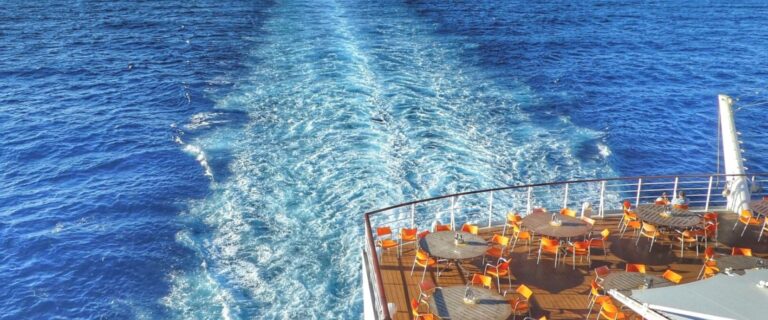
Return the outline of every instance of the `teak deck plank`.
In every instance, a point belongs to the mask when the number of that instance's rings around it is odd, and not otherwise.
[[[608,243],[608,254],[604,256],[601,249],[593,249],[591,265],[587,266],[586,258],[581,262],[576,258],[576,270],[572,269],[572,260],[570,256],[555,269],[553,265],[553,256],[547,255],[542,256],[540,265],[536,264],[538,241],[534,242],[531,252],[531,256],[526,258],[527,249],[525,244],[518,243],[517,248],[511,253],[512,287],[508,286],[506,279],[501,279],[501,291],[508,290],[512,293],[521,284],[525,284],[534,291],[533,317],[538,318],[545,315],[549,319],[583,319],[587,314],[589,284],[594,278],[592,269],[606,264],[613,270],[623,270],[627,262],[647,264],[648,274],[661,275],[666,269],[671,269],[683,276],[683,283],[695,281],[703,262],[703,242],[700,249],[701,255],[697,256],[694,247],[686,248],[684,258],[679,257],[680,250],[679,243],[675,242],[670,250],[670,240],[657,242],[649,254],[648,249],[649,241],[642,239],[636,248],[635,243],[636,238],[629,229],[623,238],[619,236],[618,218],[597,219],[594,229],[595,234],[606,228],[611,231]],[[418,284],[421,279],[422,270],[417,266],[412,277],[410,274],[415,252],[415,244],[406,244],[403,249],[403,255],[398,258],[396,248],[383,252],[381,259],[381,273],[388,302],[394,302],[397,307],[397,313],[393,315],[394,319],[411,319],[410,300],[419,296]],[[757,243],[757,228],[751,227],[743,237],[739,237],[744,225],[740,225],[732,232],[736,214],[720,214],[719,242],[715,249],[720,254],[730,254],[731,246],[750,247],[756,256],[768,257],[768,242]],[[469,279],[458,272],[454,264],[442,273],[440,277],[430,268],[425,276],[440,286],[465,285]],[[471,261],[462,261],[462,267],[466,273],[482,272],[482,257]],[[493,227],[481,230],[480,235],[489,240],[494,233],[501,233],[501,227]]]

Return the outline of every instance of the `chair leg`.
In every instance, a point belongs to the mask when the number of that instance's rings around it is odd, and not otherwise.
[[[750,224],[745,224],[745,226],[741,234],[741,236],[742,238],[745,233],[749,225]]]
[[[649,252],[653,251],[652,250],[653,245],[655,241],[655,237],[654,236],[651,240],[650,246],[649,248]]]

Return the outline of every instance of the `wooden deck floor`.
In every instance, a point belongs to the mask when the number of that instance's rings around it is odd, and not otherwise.
[[[565,264],[560,264],[555,270],[553,256],[543,256],[540,264],[536,264],[537,241],[531,249],[531,256],[527,257],[527,247],[519,243],[511,255],[513,279],[512,284],[513,291],[520,283],[529,286],[534,292],[534,302],[533,315],[537,318],[545,315],[549,319],[584,319],[587,313],[589,284],[594,277],[591,270],[602,265],[607,265],[613,270],[623,270],[626,263],[645,263],[648,267],[647,273],[660,275],[669,268],[683,275],[683,283],[695,281],[703,261],[703,254],[697,257],[694,247],[686,248],[684,258],[680,258],[679,244],[675,243],[670,250],[670,241],[657,242],[650,253],[648,239],[641,239],[639,245],[635,246],[635,238],[629,230],[621,239],[617,229],[618,219],[597,220],[594,230],[599,232],[605,228],[611,230],[608,253],[605,257],[600,249],[593,250],[591,265],[587,265],[586,259],[580,264],[577,256],[576,270],[572,269],[572,259],[568,257]],[[412,277],[410,273],[414,257],[414,245],[405,245],[402,257],[398,258],[395,250],[384,252],[381,263],[381,270],[388,301],[397,304],[395,319],[410,319],[411,310],[408,301],[419,294],[418,283],[423,275],[418,266]],[[735,214],[721,214],[721,221],[719,231],[719,243],[716,247],[718,254],[730,254],[730,247],[735,246],[752,248],[755,256],[768,257],[768,241],[764,238],[761,243],[757,243],[757,228],[752,227],[742,238],[740,235],[743,225],[732,231],[735,220]],[[426,276],[440,286],[465,285],[468,279],[457,270],[456,266],[450,266],[439,278],[432,270],[428,270]],[[463,261],[462,267],[467,275],[476,272],[482,273],[482,257],[473,261]],[[501,228],[497,227],[481,231],[481,235],[488,239],[495,233],[501,233]],[[502,292],[510,288],[503,278],[501,285]]]

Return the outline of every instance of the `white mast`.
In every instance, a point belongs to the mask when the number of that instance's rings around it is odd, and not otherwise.
[[[735,125],[732,107],[733,102],[732,98],[724,94],[718,96],[723,148],[724,165],[726,174],[745,174],[741,152]],[[748,180],[746,176],[740,176],[738,177],[726,177],[727,187],[730,192],[727,196],[727,208],[737,213],[745,209],[749,209],[749,204],[751,197],[750,190],[748,186]]]

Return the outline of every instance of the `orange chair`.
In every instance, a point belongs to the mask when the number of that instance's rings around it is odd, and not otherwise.
[[[413,317],[414,320],[434,320],[438,317],[431,313],[421,313],[420,314],[419,309],[422,303],[426,305],[429,310],[429,307],[427,303],[414,298],[414,299],[411,300],[411,309]]]
[[[397,248],[399,246],[399,242],[393,239],[392,238],[392,231],[390,227],[379,227],[375,229],[377,234],[376,246],[380,247],[385,250],[393,248]],[[399,251],[398,254],[399,257]]]
[[[533,237],[529,231],[522,231],[520,227],[514,224],[513,229],[513,236],[515,240],[514,239],[512,250],[514,250],[519,239],[520,240],[525,240],[527,244],[528,250],[528,256],[530,256],[531,246],[533,239]]]
[[[752,256],[752,250],[749,248],[744,248],[734,247],[733,246],[731,255],[736,256],[740,255],[743,256]]]
[[[448,231],[452,231],[453,230],[451,224],[445,225],[438,223],[435,225],[434,232]]]
[[[637,272],[645,274],[646,272],[646,265],[644,264],[637,264],[627,263],[625,269],[626,272]]]
[[[398,256],[402,255],[402,249],[403,245],[410,243],[415,243],[418,248],[418,230],[415,228],[403,228],[400,230],[400,234],[398,250]]]
[[[479,229],[478,226],[469,224],[464,224],[462,227],[461,231],[476,235],[479,233]]]
[[[417,249],[412,267],[411,274],[412,277],[416,265],[423,267],[423,272],[422,276],[421,281],[423,281],[426,275],[427,267],[436,267],[438,278],[442,271],[439,269],[438,260],[431,258],[427,253],[420,249]]]
[[[573,210],[568,208],[564,208],[560,210],[560,214],[566,216],[572,217],[576,217],[576,211]]]
[[[611,273],[611,272],[608,266],[603,266],[593,269],[593,270],[595,274],[595,280],[599,283],[601,283],[607,275]]]
[[[681,249],[681,253],[680,257],[683,258],[684,256],[684,250],[685,244],[691,245],[695,245],[696,249],[697,257],[699,254],[699,248],[698,241],[699,243],[699,238],[697,234],[691,231],[686,230],[680,233],[676,238],[680,241]]]
[[[656,238],[660,236],[661,234],[654,225],[649,224],[644,222],[642,222],[642,229],[640,230],[640,234],[638,237],[636,241],[636,247],[638,244],[640,239],[643,237],[649,238],[651,242],[650,243],[649,252],[651,252],[654,243]]]
[[[677,204],[673,205],[673,208],[683,210],[688,210],[689,208],[690,207],[686,204]]]
[[[667,270],[666,270],[662,276],[664,278],[676,284],[679,284],[682,279],[681,275],[669,269]]]
[[[741,236],[743,236],[749,226],[758,226],[763,222],[758,218],[754,218],[750,210],[742,210],[740,215],[738,219],[734,225],[733,230],[735,230],[736,226],[740,223],[744,224],[745,225],[743,230],[741,234]]]
[[[522,218],[518,213],[514,212],[511,212],[507,214],[507,218],[504,229],[502,233],[502,235],[506,236],[506,233],[511,227],[516,226],[520,226],[522,222]]]
[[[619,227],[622,238],[628,227],[632,227],[634,231],[636,231],[641,228],[640,222],[635,212],[625,211],[620,222]]]
[[[522,283],[516,290],[517,296],[509,300],[509,302],[512,307],[513,316],[513,320],[515,319],[518,314],[523,314],[527,313],[529,318],[531,315],[531,310],[532,298],[533,294],[532,290]],[[507,291],[505,291],[503,296],[507,296]]]
[[[466,285],[471,286],[479,285],[483,287],[485,287],[489,289],[492,289],[492,278],[489,276],[487,276],[475,273],[472,278],[471,282]]]
[[[708,247],[704,250],[705,260],[704,258],[704,263],[701,270],[697,277],[697,279],[701,279],[702,276],[704,272],[705,267],[709,266],[710,267],[717,267],[717,263],[715,259],[715,256],[714,247]]]
[[[573,258],[573,268],[575,271],[576,261],[576,255],[580,256],[580,262],[585,255],[590,266],[591,264],[591,253],[589,241],[577,241],[579,242],[574,242],[569,246],[567,248],[567,252],[571,253]]]
[[[500,286],[500,278],[506,276],[508,279],[510,289],[512,287],[511,280],[511,276],[510,265],[509,261],[503,258],[500,258],[496,265],[488,264],[485,265],[484,275],[489,275],[496,278],[497,282],[497,288],[499,293],[501,293]]]
[[[498,259],[503,257],[503,254],[507,247],[509,243],[509,238],[507,237],[496,234],[494,234],[490,242],[490,248],[486,252],[483,258],[483,264],[485,264],[487,256],[490,256]]]
[[[720,271],[718,267],[714,266],[709,266],[705,264],[704,267],[702,277],[702,279],[706,279],[711,277],[715,275]]]
[[[420,291],[419,295],[419,299],[424,299],[425,301],[429,299],[431,297],[435,290],[439,289],[443,289],[442,288],[435,285],[435,283],[430,280],[424,280],[420,282],[419,283],[419,287]]]
[[[619,310],[615,305],[612,300],[608,300],[602,304],[601,308],[598,315],[598,319],[608,319],[613,320],[628,319],[627,315]]]
[[[555,255],[555,267],[557,267],[558,262],[560,255],[562,249],[558,240],[549,238],[542,236],[540,240],[540,247],[538,253],[537,264],[539,264],[542,253],[549,253]]]
[[[610,230],[606,228],[600,233],[601,237],[595,237],[588,240],[590,248],[598,248],[603,250],[604,256],[607,256],[607,245],[606,247],[607,240],[610,235]]]
[[[717,240],[717,231],[719,223],[715,221],[705,220],[704,228],[692,230],[690,232],[694,235],[700,239],[705,239],[705,247],[707,247],[710,239]]]
[[[588,297],[589,302],[588,306],[589,310],[588,315],[584,318],[589,320],[589,316],[593,310],[595,305],[599,305],[601,306],[612,299],[608,296],[600,293],[600,287],[597,281],[592,280],[591,284],[590,293]]]

